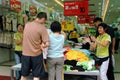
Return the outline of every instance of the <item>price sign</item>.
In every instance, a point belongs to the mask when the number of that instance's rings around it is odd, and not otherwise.
[[[69,16],[82,15],[88,15],[88,0],[84,0],[80,1],[74,1],[64,2],[64,16]]]

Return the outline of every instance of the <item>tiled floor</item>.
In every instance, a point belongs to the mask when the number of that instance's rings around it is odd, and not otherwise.
[[[2,66],[0,63],[0,75],[3,75],[10,76],[10,67],[15,64],[14,61],[10,61],[12,62],[7,62],[2,64]],[[120,48],[119,48],[118,52],[119,53],[114,55],[115,59],[115,68],[114,73],[115,71],[115,80],[120,80],[120,61],[119,63],[120,59]]]

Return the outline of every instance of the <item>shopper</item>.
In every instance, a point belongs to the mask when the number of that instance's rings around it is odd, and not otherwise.
[[[111,41],[111,36],[110,38],[109,34],[106,33],[107,25],[104,23],[102,23],[98,25],[98,29],[97,29],[99,34],[97,38],[96,38],[93,36],[91,36],[91,40],[95,43],[91,43],[90,38],[86,38],[85,40],[89,43],[91,47],[96,48],[96,55],[101,61],[100,63],[99,61],[100,69],[100,76],[101,80],[108,80],[107,76],[107,72],[109,61],[109,45]]]
[[[16,64],[22,63],[21,62],[22,51],[22,47],[23,35],[23,26],[21,24],[17,24],[17,31],[14,35],[15,49],[15,60]],[[21,76],[20,73],[20,71],[16,71],[16,80],[19,80]]]
[[[48,76],[48,80],[62,80],[63,74],[62,74],[64,62],[63,48],[65,39],[66,37],[65,33],[61,31],[61,25],[58,21],[54,21],[54,23],[53,21],[50,27],[51,31],[52,31],[49,35],[50,40],[50,44],[48,48],[47,63]]]
[[[23,36],[23,47],[22,66],[21,73],[22,77],[21,75],[21,80],[27,80],[27,77],[29,74],[31,70],[33,76],[33,80],[40,80],[40,77],[42,77],[44,73],[44,68],[43,59],[42,48],[40,47],[46,48],[44,47],[48,47],[49,43],[49,38],[46,27],[45,28],[44,24],[47,19],[47,14],[45,12],[42,12],[38,13],[37,17],[34,21],[26,23]],[[41,44],[44,43],[44,46]]]
[[[113,64],[114,59],[113,61],[112,56],[114,56],[114,50],[115,42],[114,33],[114,29],[111,27],[107,25],[107,28],[106,33],[108,33],[111,37],[112,42],[111,43],[109,47],[109,56],[110,60],[109,61],[109,65],[107,73],[108,80],[115,80],[114,75],[113,69],[114,71]],[[94,22],[96,28],[98,28],[98,25],[103,22],[102,18],[98,17],[96,17],[93,22]],[[96,37],[97,37],[99,33],[98,34],[98,29],[96,32]]]
[[[119,43],[119,37],[120,35],[118,31],[118,28],[114,28],[115,40],[115,53],[118,53]]]
[[[73,31],[70,31],[69,36],[69,40],[74,41],[72,42],[78,43],[79,34],[78,33],[76,28],[75,27]]]

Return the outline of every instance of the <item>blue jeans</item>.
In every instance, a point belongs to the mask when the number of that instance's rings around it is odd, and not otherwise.
[[[16,51],[14,55],[16,64],[17,64],[21,63],[21,59],[20,61],[21,57],[16,53]],[[20,75],[20,71],[16,71],[16,80],[20,79],[21,73]],[[21,54],[22,54],[22,53],[21,52]]]

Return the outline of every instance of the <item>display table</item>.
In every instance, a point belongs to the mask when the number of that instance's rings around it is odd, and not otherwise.
[[[92,71],[87,71],[75,72],[71,71],[67,72],[64,72],[64,74],[77,75],[84,75],[97,76],[97,80],[100,80],[99,74],[99,70],[96,70]],[[11,80],[14,80],[14,72],[17,70],[21,70],[21,64],[18,64],[11,67]]]
[[[16,64],[18,65],[15,65],[10,68],[11,70],[10,69],[11,73],[10,71],[11,79],[12,80],[14,80],[14,72],[17,70],[21,70],[21,64]]]
[[[97,76],[97,80],[100,80],[100,77],[99,70],[95,70],[93,71],[83,71],[75,72],[71,71],[67,72],[64,72],[64,74],[77,75],[86,75],[93,76]]]

